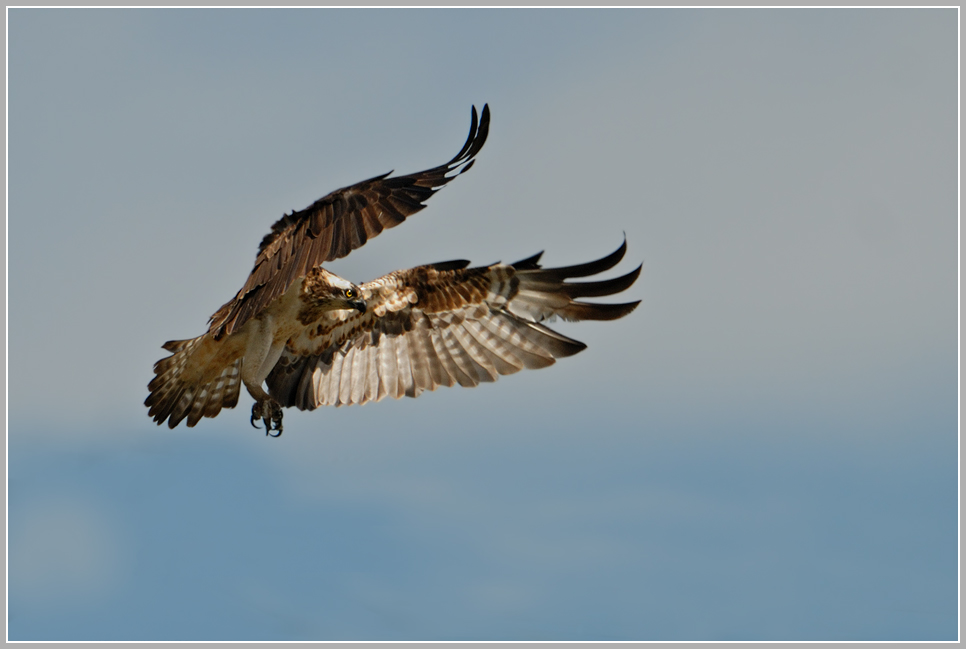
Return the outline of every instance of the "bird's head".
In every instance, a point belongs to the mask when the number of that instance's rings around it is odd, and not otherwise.
[[[360,289],[356,286],[353,285],[342,290],[340,298],[345,301],[345,308],[354,309],[360,313],[366,313],[367,305],[363,298]]]
[[[317,319],[323,312],[337,310],[352,309],[365,314],[367,306],[359,287],[344,279],[318,266],[308,272],[303,280],[300,298],[302,304],[298,317],[305,325]]]

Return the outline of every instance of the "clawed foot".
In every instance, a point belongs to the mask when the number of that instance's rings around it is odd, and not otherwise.
[[[262,401],[256,401],[252,408],[251,425],[256,428],[261,428],[255,423],[259,420],[264,420],[266,427],[266,435],[274,437],[279,437],[282,433],[282,420],[283,414],[282,409],[278,402],[273,399],[267,399]]]

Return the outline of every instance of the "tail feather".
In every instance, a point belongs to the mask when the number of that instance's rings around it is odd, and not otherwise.
[[[148,386],[150,393],[145,402],[154,421],[160,425],[167,421],[169,428],[173,428],[186,418],[188,427],[194,427],[202,417],[214,417],[224,408],[231,408],[237,405],[241,383],[240,372],[242,359],[240,358],[229,364],[214,378],[204,383],[190,377],[204,376],[204,368],[198,368],[208,359],[201,352],[204,343],[209,343],[208,334],[193,339],[167,342],[162,347],[174,354],[155,363],[154,370],[156,375]]]

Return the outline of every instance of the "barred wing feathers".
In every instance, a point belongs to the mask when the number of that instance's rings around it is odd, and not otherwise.
[[[254,267],[246,283],[234,298],[212,315],[209,330],[218,340],[236,330],[289,288],[294,281],[316,266],[345,256],[385,229],[394,227],[425,207],[425,202],[444,185],[471,167],[487,136],[490,116],[488,106],[484,105],[479,121],[473,106],[469,134],[463,148],[449,162],[431,169],[407,175],[392,177],[387,173],[335,191],[318,200],[306,209],[285,215],[275,223],[260,244]]]
[[[567,320],[613,320],[631,313],[640,301],[618,304],[583,303],[576,298],[614,295],[630,287],[639,276],[641,267],[611,280],[571,283],[567,279],[598,274],[618,264],[626,250],[626,243],[611,255],[590,263],[554,269],[541,269],[538,255],[510,265],[497,264],[469,269],[466,260],[400,270],[361,286],[369,307],[365,315],[340,310],[338,320],[318,325],[291,342],[267,380],[270,394],[283,405],[310,410],[322,405],[362,404],[390,397],[414,396],[441,386],[472,387],[518,371],[545,367],[586,348],[584,344],[551,330],[542,323],[557,316]]]

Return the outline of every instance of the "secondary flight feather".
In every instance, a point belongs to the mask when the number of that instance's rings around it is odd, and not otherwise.
[[[586,345],[556,332],[542,324],[558,316],[566,320],[611,320],[630,314],[640,301],[617,304],[585,303],[578,298],[614,295],[633,285],[642,267],[614,279],[585,282],[566,281],[608,271],[623,258],[627,243],[599,261],[548,270],[539,265],[540,253],[516,263],[470,268],[466,260],[419,266],[356,285],[324,269],[322,264],[342,257],[425,207],[425,202],[443,186],[470,168],[488,136],[490,113],[486,105],[479,116],[473,107],[469,134],[463,147],[449,162],[425,171],[401,176],[381,175],[329,193],[303,210],[282,216],[261,242],[251,274],[237,295],[212,315],[208,331],[197,338],[167,342],[162,347],[173,354],[156,362],[145,405],[156,422],[173,428],[185,419],[189,427],[237,404],[242,383],[255,401],[250,422],[264,421],[267,435],[278,436],[282,431],[283,406],[311,410],[321,405],[346,405],[419,394],[443,386],[474,386],[520,370],[540,368],[584,349]]]

